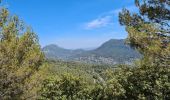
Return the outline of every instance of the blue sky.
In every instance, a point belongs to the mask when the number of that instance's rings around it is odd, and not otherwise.
[[[100,45],[104,42],[110,39],[120,39],[125,38],[127,37],[127,33],[125,31],[124,27],[120,26],[118,20],[118,12],[124,7],[125,7],[132,11],[135,11],[136,9],[134,5],[134,0],[4,0],[4,4],[8,7],[11,13],[14,14],[18,15],[26,24],[32,26],[33,30],[38,34],[41,46],[44,46],[50,44],[56,44],[62,47],[71,49],[82,48],[91,48],[96,47]]]

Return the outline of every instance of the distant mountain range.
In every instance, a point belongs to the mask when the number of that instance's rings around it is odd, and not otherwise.
[[[112,39],[104,43],[99,47],[93,50],[85,50],[81,49],[73,50],[65,49],[53,44],[52,45],[48,45],[46,46],[42,49],[48,59],[61,59],[67,61],[75,61],[88,63],[101,64],[129,64],[136,59],[140,58],[141,56],[138,52],[132,49],[127,45],[125,45],[125,40],[121,39]]]

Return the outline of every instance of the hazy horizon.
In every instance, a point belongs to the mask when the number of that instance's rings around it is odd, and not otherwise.
[[[114,39],[113,37],[112,39],[109,39],[105,41],[102,41],[101,43],[94,45],[96,46],[87,47],[85,48],[82,44],[82,47],[76,48],[72,48],[75,46],[70,46],[70,49],[68,46],[66,47],[62,45],[61,45],[58,43],[59,44],[55,43],[48,44],[44,46],[41,47],[43,48],[49,45],[55,45],[61,48],[66,49],[75,50],[79,49],[88,50],[93,50],[101,46],[105,43],[109,41],[110,40]],[[114,40],[124,40],[122,39],[116,39]],[[98,42],[97,41],[97,43],[98,43]]]

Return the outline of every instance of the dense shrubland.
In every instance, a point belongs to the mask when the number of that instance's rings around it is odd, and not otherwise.
[[[135,5],[139,8],[140,12],[131,14],[128,10],[124,9],[119,15],[120,24],[125,26],[128,33],[127,43],[132,47],[140,52],[143,56],[143,58],[135,62],[131,65],[119,65],[115,66],[97,65],[83,64],[71,62],[53,61],[46,61],[40,48],[37,37],[33,31],[25,26],[16,16],[11,16],[6,8],[1,8],[0,17],[0,99],[5,100],[16,100],[25,99],[31,100],[35,99],[46,100],[106,100],[120,100],[124,99],[137,100],[166,100],[170,99],[170,29],[169,25],[170,15],[170,0],[135,0]]]

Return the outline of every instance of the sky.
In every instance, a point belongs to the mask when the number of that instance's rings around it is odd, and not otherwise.
[[[134,3],[134,0],[4,0],[3,3],[10,11],[12,15],[13,14],[18,15],[20,19],[24,20],[24,21],[27,25],[31,26],[36,34],[38,34],[40,45],[43,47],[49,44],[56,44],[61,47],[67,48],[67,49],[90,48],[98,47],[99,46],[106,41],[110,39],[125,39],[127,36],[127,34],[124,27],[119,25],[118,18],[118,14],[121,10],[122,8],[126,8],[130,10],[135,12],[136,10]]]

